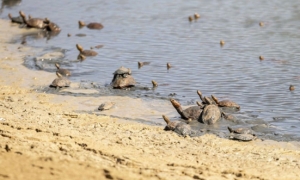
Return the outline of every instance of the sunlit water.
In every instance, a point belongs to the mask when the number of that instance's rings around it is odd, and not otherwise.
[[[66,56],[60,60],[63,67],[69,69],[73,72],[72,81],[89,81],[97,83],[103,87],[111,82],[112,73],[122,65],[132,69],[133,75],[139,85],[151,87],[151,80],[157,81],[159,86],[156,90],[144,93],[167,98],[170,93],[177,93],[175,97],[184,105],[193,104],[199,99],[195,91],[201,90],[204,95],[214,94],[221,99],[232,99],[242,106],[241,112],[263,120],[278,128],[281,133],[292,135],[300,139],[299,97],[300,65],[300,53],[298,48],[300,43],[300,2],[295,0],[285,1],[276,0],[266,1],[240,1],[236,0],[230,1],[215,0],[211,1],[186,1],[182,0],[164,1],[157,0],[149,1],[116,0],[106,1],[95,0],[85,1],[63,0],[58,1],[48,0],[24,0],[15,6],[3,4],[1,10],[1,18],[7,18],[7,14],[11,13],[17,17],[19,9],[35,17],[47,17],[59,25],[62,29],[61,33],[49,39],[27,37],[27,44],[34,47],[42,47],[46,49],[61,48]],[[95,57],[88,58],[82,62],[76,61],[78,52],[75,46],[78,42],[88,50],[91,46],[104,45],[102,49],[95,49],[99,54]],[[101,22],[105,27],[101,30],[90,30],[86,28],[78,29],[78,19],[87,22]],[[197,11],[202,17],[196,21],[189,22],[188,17]],[[150,62],[150,64],[139,69],[137,61]],[[292,92],[288,91],[291,84],[295,85],[296,90]],[[166,65],[168,61],[173,67],[167,71]],[[47,71],[55,71],[55,67],[51,64]],[[225,45],[221,47],[219,41],[224,39]],[[258,60],[260,55],[266,58],[262,61]],[[265,24],[262,28],[258,25],[261,21]],[[83,37],[76,36],[78,33],[87,35]],[[20,43],[22,39],[15,39],[15,42]],[[69,32],[72,36],[68,37]]]

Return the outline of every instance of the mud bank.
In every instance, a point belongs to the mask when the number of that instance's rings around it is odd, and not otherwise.
[[[163,101],[155,102],[150,105],[141,100],[124,97],[80,97],[82,98],[41,93],[35,91],[36,87],[43,86],[48,86],[55,77],[54,73],[27,70],[22,64],[23,58],[28,55],[33,55],[39,50],[34,50],[29,47],[9,43],[11,38],[25,32],[7,21],[1,20],[0,38],[0,73],[0,160],[0,179],[137,179],[300,179],[300,144],[296,142],[286,142],[282,143],[271,141],[256,140],[252,142],[238,142],[219,138],[213,135],[206,135],[194,138],[187,137],[183,138],[172,132],[165,132],[161,126],[153,126],[125,121],[123,117],[138,118],[149,116],[156,118],[163,113],[158,108],[168,106],[173,110],[169,104]],[[112,118],[108,116],[98,116],[94,114],[76,113],[83,108],[82,103],[86,102],[85,111],[94,111],[100,103],[107,100],[123,102],[117,107],[106,113],[119,118]]]

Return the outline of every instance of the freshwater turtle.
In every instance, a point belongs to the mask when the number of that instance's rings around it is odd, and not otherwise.
[[[236,117],[230,114],[226,114],[223,112],[221,112],[221,116],[226,120],[233,122],[237,122],[237,121]]]
[[[202,94],[200,90],[197,90],[197,93],[202,102],[202,104],[205,104],[203,105],[211,103],[214,104],[216,104],[214,100],[212,98],[208,97],[207,97],[209,101],[208,103],[205,98]]]
[[[78,44],[76,44],[76,48],[79,50],[80,54],[84,55],[85,56],[96,56],[98,53],[92,50],[84,50],[82,46]]]
[[[158,87],[158,83],[156,81],[152,80],[151,83],[152,81],[153,88],[154,88]]]
[[[239,110],[240,108],[240,106],[236,103],[230,100],[226,100],[218,101],[218,99],[213,95],[211,95],[212,98],[216,103],[219,107],[230,107],[235,108]]]
[[[239,128],[233,129],[229,127],[228,128],[228,129],[230,133],[230,134],[229,138],[233,140],[246,141],[250,141],[256,139],[256,137],[254,133],[251,129],[245,128]]]
[[[198,120],[201,114],[202,110],[203,109],[199,106],[193,106],[186,108],[188,109],[183,110],[180,103],[174,99],[172,98],[171,97],[170,102],[171,102],[173,106],[180,115],[182,119],[189,120]]]
[[[167,63],[167,68],[168,70],[172,67],[170,63]]]
[[[8,16],[10,19],[12,23],[24,24],[23,18],[20,16],[16,17],[12,17],[12,16],[9,12]]]
[[[180,121],[170,121],[170,120],[167,116],[163,115],[162,116],[164,120],[167,124],[167,127],[166,125],[165,130],[171,130],[179,134],[184,136],[192,134],[191,133],[191,129],[190,125],[187,124],[187,123]]]
[[[112,80],[111,84],[113,87],[114,88],[123,88],[135,86],[136,82],[132,76],[131,75],[131,69],[121,66],[121,67],[114,72],[114,76]]]
[[[60,32],[61,30],[61,28],[55,23],[46,18],[45,21],[46,25],[46,29],[49,31],[54,32]]]
[[[138,65],[139,70],[142,66],[146,65],[149,65],[151,63],[149,62],[140,62],[139,60]]]
[[[120,75],[124,77],[128,76],[126,75],[131,75],[131,69],[127,68],[126,68],[123,66],[120,67],[120,68],[116,70],[113,74],[116,75]]]
[[[93,22],[90,23],[86,25],[83,21],[79,21],[78,24],[79,22],[79,27],[81,28],[85,26],[90,29],[98,29],[98,30],[103,28],[104,27],[101,23]]]
[[[294,91],[295,89],[294,85],[290,85],[289,88],[290,91]]]
[[[70,76],[71,74],[71,72],[69,70],[65,69],[61,69],[59,64],[57,63],[55,63],[55,65],[57,68],[57,72],[63,76]]]
[[[98,110],[103,111],[104,110],[108,110],[112,108],[115,104],[114,102],[105,102],[101,104],[98,108]]]
[[[64,77],[58,72],[56,72],[56,75],[59,76],[55,79],[53,81],[50,86],[51,87],[59,88],[64,87],[69,87],[71,83],[68,79]]]
[[[200,17],[201,16],[197,13],[194,13],[194,17],[195,19],[199,19]]]
[[[84,55],[80,54],[79,54],[77,58],[78,60],[82,61],[86,59],[86,57]]]
[[[212,124],[216,123],[221,117],[221,112],[218,106],[212,103],[212,102],[208,97],[204,97],[205,100],[208,104],[205,105],[201,116],[201,121],[205,124],[211,125]]]
[[[25,16],[24,12],[20,11],[19,13],[22,18],[24,22],[27,26],[27,27],[36,28],[42,29],[46,27],[47,23],[46,25],[46,20],[41,18],[32,18],[27,20],[26,15]]]

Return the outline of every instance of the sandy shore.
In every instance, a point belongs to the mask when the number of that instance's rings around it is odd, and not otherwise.
[[[1,30],[0,47],[0,70],[1,74],[0,83],[0,179],[153,179],[300,179],[300,143],[293,143],[256,140],[252,142],[238,142],[219,138],[213,135],[205,135],[197,138],[179,137],[176,133],[163,131],[162,126],[153,126],[125,121],[120,117],[142,118],[143,116],[152,117],[157,121],[157,117],[164,113],[167,114],[174,111],[168,102],[162,101],[153,102],[150,105],[139,99],[133,99],[125,97],[101,97],[97,98],[89,97],[81,98],[39,93],[34,90],[38,86],[47,87],[55,77],[55,74],[41,71],[33,72],[22,66],[23,58],[28,55],[33,55],[37,52],[29,47],[7,43],[13,38],[27,30],[21,30],[16,26],[12,26],[10,22],[0,19]],[[107,115],[114,115],[121,118],[111,118],[107,116],[99,116],[91,114],[75,113],[79,110],[94,111],[102,101],[109,100],[121,102],[117,107],[107,112]],[[159,107],[165,107],[162,113]],[[85,102],[85,106],[81,106]]]

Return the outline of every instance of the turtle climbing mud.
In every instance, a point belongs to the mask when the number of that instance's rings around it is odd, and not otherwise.
[[[182,108],[180,103],[174,99],[171,98],[170,101],[171,102],[173,106],[179,114],[180,115],[182,119],[187,120],[199,120],[199,118],[201,114],[203,109],[201,108],[203,107],[197,106],[193,106],[186,108],[188,109],[183,110],[183,108]]]
[[[230,127],[228,127],[228,129],[230,133],[229,138],[233,140],[245,141],[249,141],[253,140],[257,138],[254,133],[253,130],[246,128],[238,128],[234,129]]]
[[[163,115],[162,116],[164,120],[167,124],[167,127],[166,125],[165,130],[171,130],[181,135],[186,136],[191,134],[191,129],[190,125],[187,124],[187,123],[180,121],[170,121],[170,120],[167,116]]]
[[[53,81],[50,86],[51,87],[59,88],[64,87],[69,87],[71,83],[68,79],[64,77],[58,72],[56,72],[56,75],[59,76],[55,79]]]
[[[92,50],[84,50],[82,46],[78,44],[76,44],[76,47],[80,53],[81,54],[84,56],[96,56],[98,53]]]
[[[105,102],[101,104],[98,108],[98,110],[103,111],[104,110],[108,110],[112,108],[115,104],[114,102]]]
[[[90,23],[86,25],[83,21],[79,21],[78,24],[79,24],[79,28],[81,28],[85,26],[90,29],[94,29],[99,30],[103,28],[104,27],[101,23],[93,22]]]
[[[121,66],[120,68],[116,70],[113,74],[114,76],[111,83],[112,87],[115,88],[123,89],[124,88],[131,87],[135,86],[136,82],[132,75],[131,74],[131,69]]]
[[[59,64],[57,63],[55,63],[56,69],[57,67],[57,72],[63,76],[70,76],[71,74],[71,72],[69,70],[65,69],[61,69]]]
[[[219,119],[220,121],[221,116],[221,112],[218,106],[212,103],[212,102],[208,97],[204,97],[204,99],[207,104],[205,104],[204,108],[201,115],[201,122],[205,124],[212,125],[210,124],[215,124]]]
[[[218,98],[217,98],[213,95],[211,95],[212,98],[219,107],[223,107],[236,108],[238,110],[240,110],[240,107],[237,103],[230,100],[225,100],[219,101]]]
[[[39,18],[35,18],[27,19],[25,13],[21,11],[19,13],[22,18],[24,22],[27,26],[27,27],[34,28],[43,29],[45,28],[47,24],[46,21],[47,23],[46,19]]]

